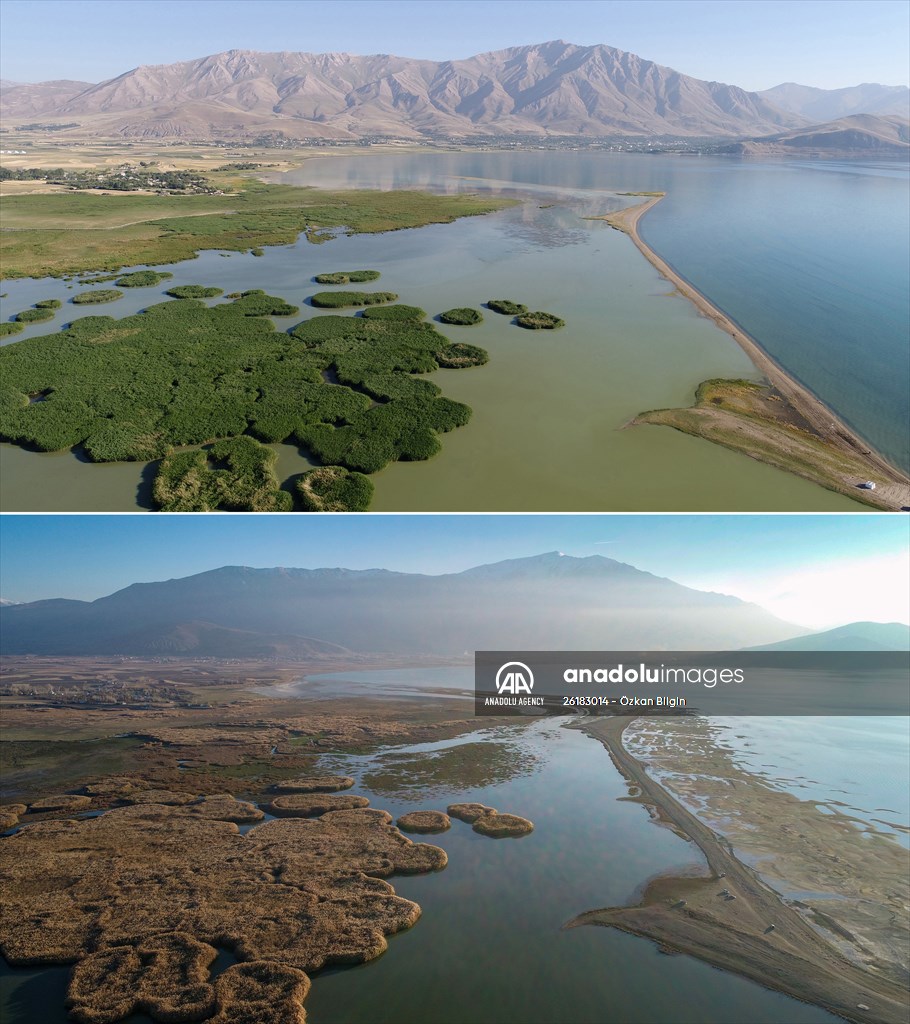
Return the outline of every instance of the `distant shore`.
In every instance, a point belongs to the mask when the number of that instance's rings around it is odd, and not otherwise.
[[[651,194],[643,203],[597,218],[628,235],[636,246],[655,268],[702,314],[731,336],[779,394],[826,446],[840,453],[853,463],[859,458],[871,478],[878,477],[876,492],[864,492],[853,483],[838,489],[859,501],[879,507],[894,510],[906,508],[910,500],[910,477],[895,467],[850,428],[821,400],[784,370],[755,340],[718,307],[686,280],[642,239],[637,227],[643,216],[665,197],[665,193]],[[749,454],[764,461],[774,462],[751,449]]]
[[[568,923],[566,927],[593,925],[612,927],[656,941],[663,951],[692,955],[722,969],[736,972],[765,986],[822,1007],[848,1020],[866,1024],[896,1024],[907,1019],[907,995],[904,985],[855,965],[818,934],[811,924],[735,856],[728,841],[692,814],[646,771],[646,766],[627,751],[621,736],[634,717],[588,717],[577,727],[602,743],[620,772],[633,788],[632,798],[647,806],[655,820],[698,845],[707,862],[707,872],[701,876],[662,875],[651,880],[638,904],[586,911]]]

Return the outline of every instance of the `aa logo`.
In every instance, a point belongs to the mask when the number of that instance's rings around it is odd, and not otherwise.
[[[531,669],[523,663],[515,661],[502,665],[497,673],[495,682],[498,694],[508,694],[531,693],[534,685],[534,678]]]

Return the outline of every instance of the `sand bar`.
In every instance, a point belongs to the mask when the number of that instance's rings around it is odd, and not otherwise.
[[[656,819],[695,843],[706,857],[708,871],[701,877],[660,876],[650,881],[639,904],[588,911],[571,920],[566,926],[598,925],[612,927],[656,941],[664,951],[691,954],[717,967],[743,975],[767,987],[820,1006],[851,1021],[867,1024],[903,1024],[909,1014],[906,985],[857,966],[826,940],[750,868],[736,858],[727,840],[698,819],[646,772],[644,767],[622,744],[622,732],[633,719],[624,717],[587,718],[578,727],[604,744],[618,770],[637,790],[636,799],[650,807]]]
[[[598,218],[628,235],[640,251],[663,276],[706,317],[732,337],[771,384],[827,445],[849,456],[861,456],[868,466],[870,477],[878,476],[884,480],[876,492],[877,504],[895,510],[905,508],[910,500],[910,477],[894,466],[844,423],[811,391],[792,377],[763,349],[761,345],[684,278],[643,240],[638,230],[638,225],[642,217],[664,198],[665,194],[653,195],[642,203]]]

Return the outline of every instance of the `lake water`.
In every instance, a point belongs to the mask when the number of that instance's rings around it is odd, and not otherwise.
[[[672,869],[697,870],[703,862],[699,851],[667,829],[654,825],[642,805],[624,800],[627,788],[600,743],[551,719],[521,727],[497,725],[483,734],[389,749],[371,756],[326,756],[320,767],[352,774],[359,781],[354,790],[396,816],[409,810],[445,807],[449,802],[474,800],[531,818],[536,831],[518,840],[492,840],[475,834],[467,824],[454,820],[448,833],[420,838],[445,848],[450,862],[442,873],[394,878],[396,892],[421,904],[422,917],[412,929],[390,938],[388,952],[366,965],[329,969],[315,975],[306,1006],[309,1018],[320,1024],[461,1024],[466,1018],[481,1024],[511,1021],[580,1024],[825,1024],[838,1018],[685,956],[663,956],[653,943],[609,929],[590,927],[562,930],[564,924],[582,911],[629,901],[651,875]],[[18,1024],[38,1019],[51,1024],[67,1019],[59,1009],[65,970],[42,971],[0,971],[5,1022]],[[463,685],[471,670],[401,672],[400,684]],[[320,679],[345,692],[344,674]],[[385,677],[377,682],[391,691],[399,685]]]
[[[323,186],[460,188],[485,185],[487,179],[578,190],[665,191],[668,196],[641,221],[641,236],[678,271],[753,336],[783,366],[841,414],[845,420],[903,468],[910,468],[910,387],[910,191],[910,166],[903,161],[756,160],[635,154],[515,152],[385,156],[379,158],[314,161],[288,177],[292,181]]]
[[[906,275],[902,273],[906,176],[894,166],[767,163],[607,154],[539,152],[375,155],[313,160],[286,178],[302,185],[489,189],[523,197],[523,205],[497,214],[414,230],[267,249],[263,257],[212,252],[170,268],[175,278],[159,287],[129,291],[117,303],[84,311],[124,316],[162,299],[164,287],[186,283],[210,283],[231,291],[259,286],[302,306],[300,316],[275,321],[282,330],[318,312],[305,304],[315,272],[361,266],[382,270],[382,286],[432,313],[504,296],[564,315],[567,327],[555,333],[522,331],[492,312],[475,328],[446,328],[446,334],[485,346],[492,358],[485,367],[433,374],[446,395],[473,406],[470,424],[443,437],[443,452],[427,464],[397,463],[375,475],[374,510],[676,511],[777,510],[859,511],[856,502],[698,439],[656,426],[621,429],[638,411],[688,404],[699,381],[714,376],[758,376],[736,343],[679,298],[623,235],[590,218],[634,201],[617,191],[666,189],[668,197],[643,219],[643,234],[654,247],[887,455],[906,465]],[[3,510],[134,510],[148,506],[152,468],[136,464],[90,465],[71,453],[41,455],[2,444]],[[71,298],[66,282],[43,280],[4,283],[6,317],[45,297]],[[312,464],[295,446],[279,444],[279,474],[283,482]],[[49,327],[57,327],[83,312],[67,304]],[[34,325],[18,338],[46,333],[49,325]],[[800,228],[801,216],[815,224],[814,232]],[[845,233],[837,245],[830,232]]]

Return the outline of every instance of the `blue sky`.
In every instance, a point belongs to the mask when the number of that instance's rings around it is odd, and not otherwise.
[[[386,53],[439,60],[463,58],[479,52],[560,38],[585,45],[604,43],[630,51],[693,76],[762,90],[788,80],[830,89],[872,81],[895,85],[910,81],[910,6],[903,0],[562,0],[318,0],[1,0],[0,5],[0,64],[3,78],[22,81],[68,78],[100,82],[142,64],[171,63],[233,48],[321,52]]]
[[[600,554],[701,589],[716,590],[756,601],[786,619],[819,629],[855,620],[908,621],[907,581],[910,564],[907,518],[895,515],[523,515],[254,515],[36,515],[5,515],[0,519],[0,592],[5,599],[24,601],[50,597],[93,599],[132,583],[184,576],[226,565],[371,568],[433,573],[460,571],[474,565],[557,550],[576,556]]]

